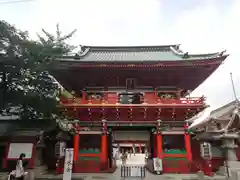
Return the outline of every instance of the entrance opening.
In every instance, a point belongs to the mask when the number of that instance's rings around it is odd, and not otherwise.
[[[79,149],[79,153],[88,154],[98,154],[100,153],[101,141],[101,135],[99,134],[81,134],[81,137],[79,141],[80,144]]]
[[[117,164],[119,165],[123,164],[121,159],[122,153],[127,152],[128,157],[127,155],[126,164],[129,165],[144,165],[146,160],[145,150],[149,152],[150,147],[148,146],[150,145],[149,140],[150,135],[149,131],[143,129],[139,129],[131,130],[123,129],[121,130],[113,131],[113,147],[116,147],[116,152],[118,152],[115,157],[118,159]]]
[[[133,146],[131,147],[120,147],[120,152],[123,153],[125,152],[133,154],[133,153],[138,154],[145,154],[145,149],[147,148],[143,147],[139,148],[141,147],[136,147],[134,148]],[[133,151],[133,147],[134,149]]]
[[[163,149],[164,153],[171,154],[181,154],[186,153],[185,148],[185,144],[184,135],[163,135]]]
[[[142,146],[131,143],[120,143],[119,145],[118,143],[117,154],[117,164],[118,166],[122,165],[122,157],[125,153],[127,155],[126,164],[129,165],[144,165],[146,158],[145,160],[146,155],[145,150],[146,149],[145,145],[141,144]]]

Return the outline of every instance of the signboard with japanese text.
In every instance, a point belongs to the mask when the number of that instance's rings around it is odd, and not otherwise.
[[[162,159],[157,158],[153,158],[153,161],[154,171],[158,172],[162,172],[163,171],[162,160]]]
[[[71,180],[72,175],[73,161],[74,149],[72,148],[68,148],[66,149],[65,150],[65,154],[64,169],[63,176],[63,180]]]

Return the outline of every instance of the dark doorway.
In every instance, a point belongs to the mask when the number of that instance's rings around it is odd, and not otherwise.
[[[126,88],[127,92],[128,90],[132,90],[136,88],[136,79],[132,78],[127,78],[126,81]]]
[[[178,152],[178,153],[182,152],[183,154],[185,151],[185,144],[184,135],[163,135],[163,149],[165,153],[174,152]]]

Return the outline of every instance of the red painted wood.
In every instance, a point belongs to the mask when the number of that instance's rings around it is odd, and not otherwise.
[[[86,161],[77,161],[74,168],[74,172],[77,173],[95,173],[100,172],[101,167],[101,163],[100,162],[88,160],[89,161],[84,160]]]
[[[130,123],[128,122],[137,123],[141,122],[143,123],[147,123],[151,122],[155,124],[156,122],[156,116],[158,109],[157,107],[148,108],[144,107],[131,107],[132,109],[132,113],[130,117],[128,112],[130,108],[117,108],[116,106],[113,108],[105,108],[104,110],[106,119],[109,121],[119,123]],[[102,117],[101,109],[103,108],[93,107],[90,108],[91,112],[91,117],[89,116],[89,112],[88,108],[87,108],[66,107],[65,109],[67,110],[68,114],[73,115],[77,115],[76,119],[77,118],[82,120],[80,121],[87,121],[91,122],[94,118],[95,122],[97,120],[101,121],[101,115]],[[173,109],[172,107],[164,109],[164,107],[161,107],[161,118],[163,121],[167,121],[171,120]],[[179,121],[183,122],[184,116],[184,111],[186,111],[186,108],[175,108],[176,117],[175,121]],[[198,110],[199,106],[197,107],[191,108],[193,112]],[[77,111],[77,113],[72,110],[75,108]]]
[[[162,135],[161,134],[157,134],[156,136],[157,140],[157,154],[158,158],[162,159],[163,154],[163,150],[162,143],[163,145]]]
[[[7,142],[7,144],[5,148],[5,156],[3,158],[3,163],[2,164],[3,168],[7,168],[7,159],[9,150],[10,142]]]
[[[164,159],[163,162],[163,173],[190,173],[190,163],[189,165],[188,161],[184,160],[168,160]]]
[[[218,65],[222,63],[222,61],[227,57],[225,56],[224,56],[220,58],[212,58],[210,62],[209,60],[210,58],[206,60],[206,59],[201,60],[195,59],[197,60],[192,60],[191,63],[187,63],[184,61],[161,61],[161,63],[160,64],[157,60],[155,64],[147,64],[147,63],[143,65],[138,62],[129,64],[124,63],[124,64],[120,62],[112,64],[105,64],[100,62],[96,64],[97,63],[90,63],[92,64],[85,62],[79,63],[74,66],[77,68],[99,68],[104,69],[115,68],[113,69],[120,68],[127,68],[130,70],[136,68],[143,68],[141,69],[151,68],[151,69],[159,67],[163,68],[166,67],[171,67],[180,66],[184,67],[188,66],[193,67],[193,68],[197,66],[199,69],[200,67],[198,66],[204,66],[204,69],[206,65]]]
[[[187,132],[188,128],[188,126],[186,123],[184,126],[185,132],[184,137],[185,143],[185,147],[187,155],[187,157],[188,161],[192,161],[192,157],[191,142],[191,137],[189,133]]]
[[[101,165],[105,167],[106,169],[107,167],[107,158],[108,160],[107,155],[107,145],[108,147],[107,142],[107,135],[103,134],[101,137],[101,153],[100,157]]]
[[[163,154],[163,157],[167,157],[176,158],[186,158],[187,156],[187,154]]]
[[[117,106],[119,106],[119,108],[123,107],[128,108],[129,106],[132,107],[152,107],[162,105],[160,106],[169,105],[173,105],[175,106],[180,105],[178,106],[185,105],[194,106],[199,105],[203,105],[203,101],[201,97],[192,98],[183,100],[177,99],[163,99],[155,96],[154,92],[145,92],[144,99],[145,104],[130,104],[132,105],[124,104],[117,104],[118,102],[118,97],[116,93],[115,92],[113,96],[111,92],[107,99],[108,100],[90,99],[87,101],[82,102],[84,101],[81,98],[77,99],[70,99],[62,98],[62,104],[67,107],[75,106],[79,108],[84,108],[88,107],[95,108],[99,108],[103,106],[105,108],[109,108]],[[112,95],[111,97],[110,99],[110,95]]]
[[[79,140],[80,136],[79,138],[80,135],[79,134],[75,134],[74,137],[74,155],[73,160],[76,161],[77,161],[79,152]]]
[[[86,92],[84,91],[82,91],[82,103],[85,103],[86,101]]]
[[[28,168],[33,169],[35,167],[35,163],[36,149],[36,143],[38,142],[34,142],[33,145],[32,152],[32,156],[29,160],[29,164]]]

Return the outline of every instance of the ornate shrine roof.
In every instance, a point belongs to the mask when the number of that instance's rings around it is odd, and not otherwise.
[[[240,117],[238,103],[240,102],[235,100],[231,102],[211,112],[211,118],[207,121],[206,122],[195,127],[196,128],[198,132],[204,131],[211,132],[227,132],[228,130],[237,129],[239,130],[240,128]],[[220,125],[219,126],[219,127],[216,126]]]
[[[114,86],[125,86],[127,81],[123,80],[127,77],[135,78],[138,86],[149,86],[153,87],[162,86],[172,86],[184,89],[185,90],[193,90],[212,74],[226,58],[228,56],[225,51],[205,54],[190,54],[179,49],[180,45],[176,44],[175,45],[155,46],[85,46],[81,46],[81,51],[77,54],[59,57],[58,61],[54,61],[53,69],[51,73],[65,88],[71,91],[73,90],[77,92],[78,90],[87,86],[99,86],[103,87]],[[111,76],[112,81],[108,81],[109,76]],[[116,82],[112,79],[120,79]],[[152,71],[148,71],[148,69],[155,69]],[[98,74],[97,76],[93,76],[94,73]],[[82,77],[78,79],[72,77]],[[122,69],[126,69],[126,71],[122,71]]]
[[[225,51],[206,54],[189,54],[188,52],[184,52],[179,49],[180,45],[175,45],[153,46],[95,46],[81,46],[81,51],[74,59],[73,56],[67,56],[62,59],[64,61],[68,61],[66,60],[73,61],[75,58],[84,62],[97,62],[102,61],[107,62],[130,61],[134,62],[145,61],[171,61],[192,60],[196,60],[213,59],[225,56],[224,53]]]

